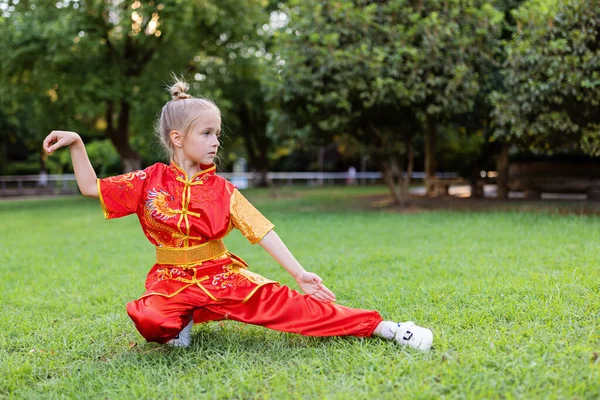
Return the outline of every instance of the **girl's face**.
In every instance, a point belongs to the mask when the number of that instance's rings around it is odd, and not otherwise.
[[[206,165],[212,164],[220,144],[219,140],[221,133],[221,118],[219,112],[215,110],[208,110],[194,122],[193,127],[183,138],[181,148],[185,157],[189,160],[199,164]]]

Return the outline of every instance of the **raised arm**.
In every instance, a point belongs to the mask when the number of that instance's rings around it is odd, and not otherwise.
[[[270,230],[259,243],[296,281],[304,293],[312,296],[319,301],[327,302],[331,302],[335,301],[335,296],[327,287],[322,284],[322,279],[317,275],[311,272],[307,272],[292,254],[274,230]]]
[[[76,132],[54,130],[45,139],[43,143],[43,148],[48,154],[52,154],[56,150],[65,146],[69,146],[70,150],[73,167],[79,189],[84,196],[98,198],[97,180],[97,176],[87,155],[86,149],[80,136]]]

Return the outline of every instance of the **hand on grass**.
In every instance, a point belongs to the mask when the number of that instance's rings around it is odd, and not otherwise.
[[[309,295],[317,300],[328,303],[336,300],[334,293],[330,291],[327,287],[322,284],[322,279],[317,275],[313,273],[309,272],[304,272],[296,278],[296,281],[304,293]]]
[[[56,150],[62,147],[68,146],[81,139],[79,135],[74,132],[66,131],[54,130],[44,139],[43,144],[43,148],[48,154],[52,154]]]

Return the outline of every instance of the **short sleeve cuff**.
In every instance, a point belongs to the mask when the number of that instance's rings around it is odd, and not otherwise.
[[[97,179],[97,187],[99,199],[103,214],[105,219],[109,219],[110,217],[108,211],[107,211],[103,196],[102,197],[102,192],[101,188],[100,179]]]
[[[274,228],[274,224],[272,223],[264,216],[236,189],[232,192],[230,207],[231,217],[234,225],[247,239],[251,244],[255,244],[261,241],[266,234]]]
[[[256,244],[260,242],[270,231],[274,229],[274,224],[273,224],[269,222],[269,223],[264,226],[263,233],[256,234],[252,241],[249,237],[249,239],[251,244]]]

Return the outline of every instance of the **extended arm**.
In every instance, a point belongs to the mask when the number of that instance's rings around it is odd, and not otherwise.
[[[87,155],[86,149],[80,136],[74,132],[54,130],[45,139],[43,143],[43,148],[48,154],[52,154],[56,150],[65,146],[69,146],[74,171],[79,188],[81,192],[84,196],[98,198],[97,181],[97,176]]]
[[[296,281],[302,290],[316,299],[325,302],[330,302],[335,301],[335,295],[326,287],[322,284],[322,280],[318,275],[306,271],[289,250],[274,230],[270,230],[259,243]]]

